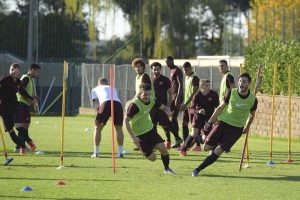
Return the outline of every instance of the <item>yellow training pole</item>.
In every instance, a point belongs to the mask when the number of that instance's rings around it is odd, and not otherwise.
[[[292,124],[291,117],[292,119],[291,100],[291,66],[289,63],[288,68],[288,161],[287,159],[286,163],[292,163],[294,162],[291,157],[291,128]]]
[[[272,113],[271,124],[270,141],[270,147],[269,160],[266,164],[270,165],[274,165],[275,164],[272,160],[272,156],[273,142],[273,130],[274,126],[275,112],[275,98],[276,90],[277,74],[277,69],[278,67],[276,62],[274,66],[273,84],[273,88],[272,105]]]
[[[65,60],[64,63],[63,80],[63,86],[62,109],[62,118],[61,135],[61,152],[60,156],[61,164],[58,168],[58,169],[62,169],[64,166],[64,154],[63,156],[64,150],[64,126],[65,112],[66,94],[66,81],[68,77],[68,64]]]
[[[247,139],[246,147],[246,151],[247,165],[244,166],[244,168],[248,168],[249,166],[249,150],[248,145],[248,141]],[[241,75],[244,71],[243,67],[244,67],[242,63],[240,63],[240,73]]]
[[[11,163],[13,159],[14,158],[9,158],[7,152],[5,143],[4,139],[1,124],[0,126],[0,131],[1,139],[3,146],[3,150],[5,158],[4,165],[7,165]],[[0,121],[3,125],[2,117],[0,117]]]

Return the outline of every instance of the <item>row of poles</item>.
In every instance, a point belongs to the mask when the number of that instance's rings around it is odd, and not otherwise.
[[[265,164],[270,165],[275,165],[275,162],[273,162],[273,134],[274,130],[275,112],[275,98],[276,92],[277,76],[278,66],[276,62],[274,65],[273,84],[272,105],[271,125],[270,136],[270,142],[269,161]],[[289,63],[288,68],[288,159],[282,162],[290,164],[294,162],[292,159],[291,152],[291,147],[292,135],[291,130],[292,122],[291,117],[292,119],[292,111],[291,106],[292,108],[291,99],[291,66]],[[248,133],[245,137],[245,139],[244,146],[241,158],[239,169],[240,172],[242,167],[245,151],[246,151],[247,164],[243,167],[248,169],[249,165],[249,162]],[[261,65],[259,65],[257,77],[256,81],[261,81]],[[259,85],[259,84],[260,83],[256,82],[254,92],[255,96]],[[243,64],[240,64],[240,73],[243,73],[244,69],[243,68]]]

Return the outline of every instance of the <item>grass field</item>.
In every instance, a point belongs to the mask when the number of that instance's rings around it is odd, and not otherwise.
[[[133,145],[129,135],[125,132],[124,150],[128,151],[124,159],[116,159],[117,173],[113,175],[111,155],[111,127],[107,125],[104,129],[101,146],[101,158],[95,159],[90,158],[93,148],[93,125],[94,117],[82,116],[78,117],[66,117],[65,122],[65,169],[61,170],[56,169],[60,164],[60,129],[61,119],[57,117],[33,117],[30,133],[37,145],[37,150],[43,150],[46,155],[37,155],[29,153],[25,156],[20,156],[16,153],[12,153],[13,145],[6,132],[5,140],[9,150],[9,155],[14,157],[14,161],[8,166],[0,166],[0,199],[144,199],[229,199],[300,199],[300,139],[293,140],[292,147],[294,164],[281,164],[282,161],[287,159],[287,139],[276,139],[273,144],[273,161],[277,163],[274,167],[264,164],[268,161],[269,139],[256,136],[250,136],[250,168],[244,169],[239,174],[238,169],[243,139],[237,143],[229,154],[225,154],[215,163],[203,171],[199,177],[191,177],[192,170],[206,157],[207,153],[203,152],[198,153],[188,152],[188,157],[180,158],[178,151],[172,149],[170,153],[171,159],[171,167],[178,174],[174,176],[164,174],[160,156],[154,163],[144,159],[140,153],[132,151]],[[25,186],[32,186],[33,192],[23,192],[19,191]],[[64,181],[66,185],[56,187],[55,183],[60,180]],[[86,133],[85,128],[91,128]]]

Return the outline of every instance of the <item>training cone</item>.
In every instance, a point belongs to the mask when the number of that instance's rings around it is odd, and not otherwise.
[[[276,164],[272,161],[269,161],[265,164],[267,165],[271,165],[271,166]]]
[[[24,187],[20,190],[23,191],[33,191],[33,189],[31,187],[27,186]]]
[[[59,185],[65,185],[67,184],[63,181],[58,181],[54,184]]]
[[[7,158],[4,162],[5,167],[6,166],[10,164],[13,160],[13,158]]]
[[[42,151],[38,151],[34,154],[39,155],[44,155],[44,152]]]

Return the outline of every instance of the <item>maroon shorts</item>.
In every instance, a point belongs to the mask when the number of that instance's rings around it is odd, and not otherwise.
[[[201,114],[196,114],[198,115],[194,115],[192,122],[192,127],[194,128],[203,129],[205,124],[207,121],[208,120],[206,116],[205,118],[205,116]]]
[[[30,114],[30,106],[27,105],[23,103],[19,103],[17,107],[17,111],[15,112],[14,119],[15,123],[28,123],[28,125],[31,121]]]
[[[164,142],[164,141],[161,137],[157,132],[155,128],[151,128],[153,129],[149,131],[142,135],[136,136],[140,139],[140,143],[141,149],[143,153],[146,157],[150,156],[153,152],[153,150],[157,144]]]
[[[241,136],[243,131],[243,128],[233,126],[226,123],[222,121],[218,121],[214,126],[207,137],[205,142],[206,144],[211,146],[215,146],[218,144],[220,144],[222,149],[227,152],[229,152],[231,148]]]
[[[95,124],[97,126],[101,124],[105,125],[111,115],[111,105],[110,100],[102,103],[98,108],[97,117],[96,115]],[[117,101],[113,101],[114,103],[114,125],[122,126],[123,122],[123,108],[121,103]]]

